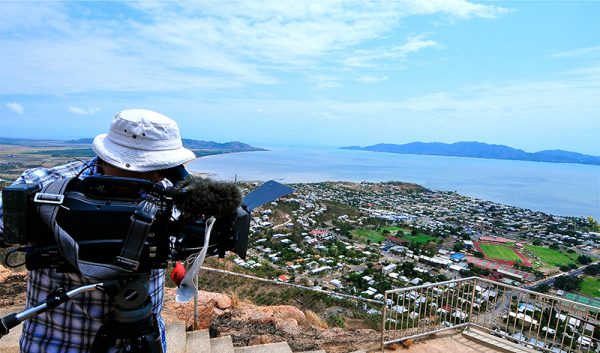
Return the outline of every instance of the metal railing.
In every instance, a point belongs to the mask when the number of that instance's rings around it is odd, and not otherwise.
[[[600,308],[545,294],[476,277],[467,278],[386,291],[382,322],[381,350],[388,344],[424,337],[442,331],[474,327],[481,329],[489,333],[537,350],[558,353],[583,352],[600,352]]]

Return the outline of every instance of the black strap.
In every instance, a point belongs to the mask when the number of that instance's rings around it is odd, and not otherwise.
[[[42,202],[38,204],[37,209],[42,219],[52,230],[54,234],[57,247],[61,255],[78,271],[85,277],[92,280],[98,280],[111,279],[115,278],[121,274],[128,273],[124,269],[113,265],[80,260],[79,257],[79,246],[75,240],[56,222],[56,218],[60,204]],[[63,195],[68,184],[74,178],[68,178],[52,182],[40,191],[43,193]]]
[[[130,226],[121,251],[121,254],[115,258],[114,264],[128,271],[135,271],[139,266],[139,259],[152,224],[158,209],[156,202],[150,195],[148,198],[140,203],[132,216]]]

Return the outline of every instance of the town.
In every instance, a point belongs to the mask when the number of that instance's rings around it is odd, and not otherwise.
[[[594,218],[561,217],[462,196],[454,192],[431,191],[417,185],[397,182],[377,183],[326,182],[313,184],[294,184],[295,193],[256,211],[252,223],[249,255],[246,260],[233,259],[238,265],[259,276],[381,301],[386,290],[467,277],[475,275],[507,284],[546,292],[600,306],[600,283],[598,279],[600,247],[600,230]]]

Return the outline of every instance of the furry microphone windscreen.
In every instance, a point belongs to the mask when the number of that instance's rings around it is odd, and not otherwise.
[[[177,184],[173,190],[173,200],[175,205],[182,213],[188,217],[194,217],[203,216],[208,217],[213,216],[218,217],[227,216],[231,216],[242,203],[242,195],[240,189],[233,183],[213,180],[191,175],[189,175]]]

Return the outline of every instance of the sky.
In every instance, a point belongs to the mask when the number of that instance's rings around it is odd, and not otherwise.
[[[488,1],[438,0],[342,1],[328,0],[288,1],[212,1],[57,2],[47,1],[0,1],[0,137],[67,139],[89,137],[106,132],[114,114],[126,108],[153,109],[176,119],[185,138],[222,142],[238,140],[258,146],[342,146],[387,143],[475,141],[506,145],[532,152],[555,148],[600,156],[600,1]]]

